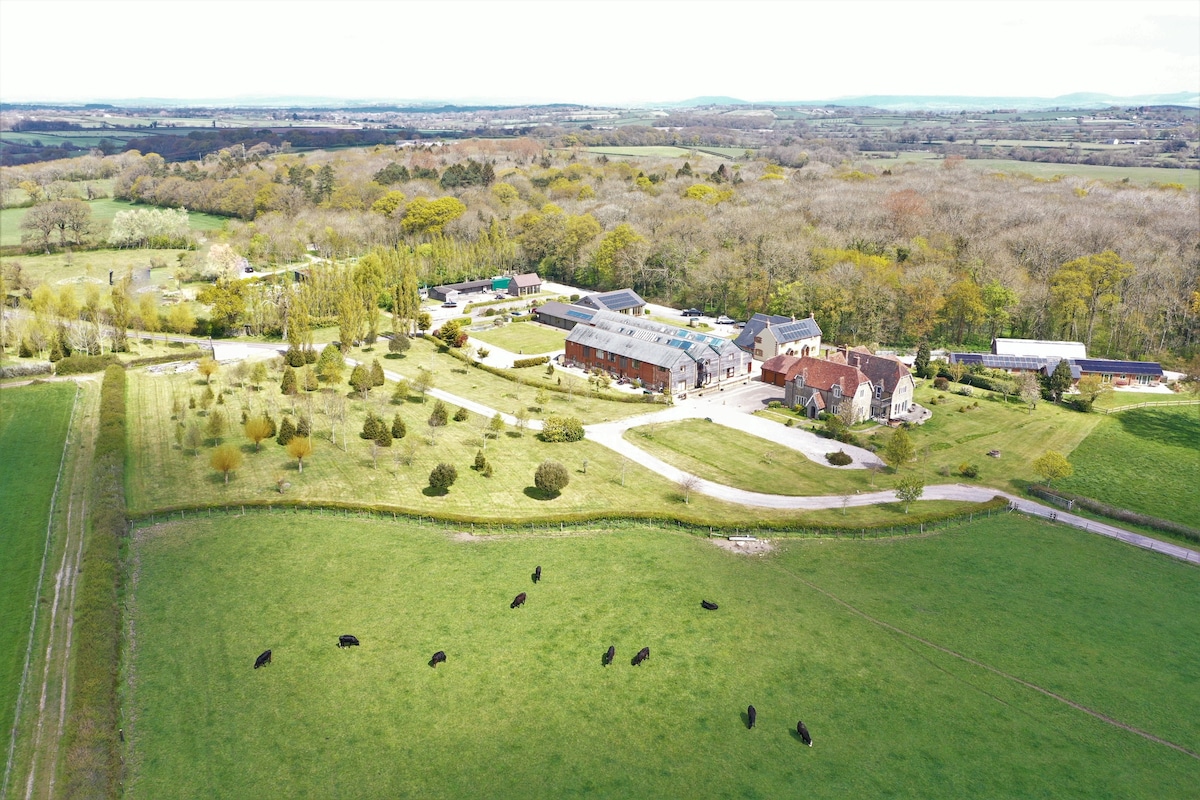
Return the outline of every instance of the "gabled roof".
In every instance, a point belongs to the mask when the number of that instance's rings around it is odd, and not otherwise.
[[[783,343],[821,335],[820,327],[811,317],[798,320],[789,317],[774,315],[754,314],[733,342],[745,350],[753,351],[754,341],[769,324],[777,341]]]
[[[631,308],[644,307],[647,303],[631,289],[621,289],[612,291],[588,295],[575,302],[579,305],[617,312]]]
[[[796,356],[781,354],[773,357],[764,361],[761,368],[762,372],[771,372],[783,374],[785,380],[790,380],[794,378],[800,368],[801,358]]]
[[[689,328],[682,328],[639,317],[635,317],[604,310],[594,311],[591,324],[597,328],[621,335],[682,350],[697,360],[709,357],[737,353],[737,347],[725,338],[699,332]]]
[[[905,377],[912,375],[908,367],[895,357],[878,355],[873,354],[863,348],[857,347],[844,352],[845,363],[858,368],[868,377],[873,385],[877,387],[882,386],[885,393],[890,394],[894,393],[899,382]]]
[[[950,353],[950,361],[967,364],[979,364],[984,367],[1010,370],[1015,369],[1052,372],[1061,359],[1057,357],[1042,357],[999,355],[988,353]],[[1064,360],[1071,366],[1073,378],[1078,378],[1084,372],[1095,374],[1123,374],[1157,376],[1163,375],[1160,363],[1103,359],[1068,358]]]
[[[510,285],[514,285],[520,288],[529,288],[541,285],[542,281],[536,273],[528,273],[524,274],[516,275],[511,278]]]
[[[572,320],[576,322],[590,323],[596,311],[592,309],[582,308],[575,305],[570,305],[555,301],[549,301],[542,304],[533,310],[533,314],[539,318],[543,316],[557,319]]]
[[[693,357],[685,350],[655,341],[650,341],[616,332],[586,325],[577,325],[568,336],[566,341],[612,353],[668,369],[674,369],[678,363],[692,361]]]
[[[866,375],[858,368],[808,356],[800,357],[800,363],[796,365],[795,380],[803,379],[803,386],[817,389],[821,391],[832,391],[834,385],[840,385],[842,396],[854,396],[860,385],[871,383]]]

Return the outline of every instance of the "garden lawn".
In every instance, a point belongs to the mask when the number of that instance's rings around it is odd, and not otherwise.
[[[786,544],[782,554],[753,559],[721,551],[702,539],[642,528],[477,540],[407,523],[339,519],[302,514],[219,518],[138,529],[132,539],[128,606],[133,640],[123,702],[128,797],[694,797],[803,797],[1181,798],[1194,796],[1200,762],[856,615],[824,591],[868,613],[1196,751],[1200,734],[1193,710],[1200,701],[1200,579],[1194,568],[1120,543],[1011,516],[934,537],[890,543],[818,541]],[[815,746],[805,748],[794,732],[798,717],[811,729]],[[751,702],[758,710],[757,728],[746,730],[744,712]],[[338,635],[357,635],[362,646],[338,649]],[[274,662],[254,671],[254,658],[270,647]],[[629,659],[645,645],[652,658],[635,669]],[[508,608],[519,591],[529,593],[524,608]],[[613,665],[600,665],[609,644],[617,649]],[[448,661],[432,669],[427,661],[439,649]],[[700,609],[701,598],[720,603],[716,613]],[[529,579],[535,564],[544,569],[541,584]]]
[[[545,384],[546,404],[537,403],[538,387],[524,384],[473,366],[440,350],[429,340],[414,337],[410,350],[401,358],[388,358],[386,344],[377,345],[372,351],[354,350],[351,357],[368,364],[374,358],[379,358],[384,368],[411,380],[417,377],[419,368],[431,369],[435,377],[435,388],[482,403],[505,413],[514,413],[524,407],[532,419],[543,419],[549,415],[577,416],[584,424],[608,421],[662,410],[663,405],[643,402],[624,402],[597,397],[590,393],[587,382],[562,370],[548,376],[545,365],[507,371],[511,375]],[[551,389],[569,383],[576,388],[572,394]]]
[[[536,355],[564,349],[566,331],[530,322],[515,322],[499,328],[492,328],[482,331],[469,331],[470,339],[489,344],[503,349],[515,354]]]
[[[1070,455],[1075,475],[1054,484],[1056,488],[1093,498],[1101,502],[1200,529],[1200,500],[1196,497],[1200,484],[1200,406],[1138,408],[1105,416],[1091,433]]]
[[[50,508],[76,391],[74,383],[58,383],[5,389],[0,394],[0,484],[3,488],[3,521],[0,525],[0,663],[0,731],[11,731],[34,605],[36,587],[46,540]]]
[[[891,477],[876,478],[872,487],[873,472],[861,469],[836,469],[818,464],[796,451],[759,437],[701,420],[691,420],[638,427],[626,432],[625,437],[639,447],[677,467],[706,479],[746,490],[774,494],[805,496],[842,494],[891,487]]]

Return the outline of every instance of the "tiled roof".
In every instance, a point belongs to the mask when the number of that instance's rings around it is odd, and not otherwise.
[[[841,395],[849,397],[854,395],[861,384],[870,382],[867,376],[858,368],[804,355],[796,367],[795,376],[804,379],[804,386],[818,389],[822,391],[831,391],[835,384],[841,385]]]
[[[520,288],[528,288],[541,285],[542,281],[536,273],[519,274],[512,277],[511,283]]]
[[[888,356],[875,355],[864,349],[855,348],[848,351],[845,355],[845,363],[858,368],[869,378],[874,386],[882,386],[885,393],[890,394],[895,392],[897,386],[904,377],[911,374],[907,366],[896,358]]]
[[[800,367],[801,357],[782,354],[773,357],[764,361],[761,368],[762,372],[771,372],[783,374],[785,380],[790,380],[795,377]]]

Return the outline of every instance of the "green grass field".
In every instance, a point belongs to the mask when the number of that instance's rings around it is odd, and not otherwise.
[[[678,467],[703,478],[750,491],[797,496],[829,495],[871,490],[872,473],[866,469],[841,470],[815,463],[800,453],[757,436],[694,419],[678,422],[639,427],[626,432],[626,438],[648,452]],[[875,479],[875,489],[890,487],[895,481],[890,475]]]
[[[530,322],[515,322],[504,326],[483,331],[470,331],[469,335],[471,339],[497,346],[515,354],[535,355],[563,349],[566,335],[565,331]]]
[[[1170,520],[1200,529],[1200,503],[1197,499],[1197,490],[1200,485],[1200,406],[1180,406],[1128,410],[1104,417],[1089,436],[1070,454],[1075,475],[1056,484],[1060,489],[1096,499],[1107,504]]]
[[[1190,190],[1200,190],[1200,170],[1151,167],[1115,167],[1080,164],[1064,164],[1018,161],[1006,159],[967,159],[962,166],[986,171],[1029,176],[1037,179],[1048,180],[1060,176],[1070,176],[1105,182],[1122,182],[1127,180],[1131,183],[1142,185],[1159,184],[1182,184]],[[872,158],[864,162],[882,169],[911,162],[942,161],[942,156],[926,153],[901,153],[898,158]]]
[[[110,226],[117,213],[123,211],[151,208],[151,206],[134,204],[128,201],[105,198],[87,202],[93,213],[91,218],[99,239],[107,239]],[[11,246],[21,244],[21,235],[20,224],[29,208],[7,208],[0,211],[0,246]],[[199,212],[189,212],[188,219],[192,231],[208,231],[224,229],[225,218]],[[75,258],[83,257],[82,253]]]
[[[0,570],[0,730],[11,731],[30,627],[37,582],[46,539],[50,508],[75,394],[75,385],[59,383],[9,389],[0,392],[0,485],[3,489],[3,522],[0,526],[0,553],[3,566]]]
[[[123,702],[128,798],[282,795],[296,797],[662,797],[1181,798],[1195,796],[1198,761],[930,646],[943,646],[1195,752],[1200,740],[1194,709],[1200,700],[1200,595],[1195,568],[1101,538],[1008,515],[932,537],[884,542],[793,541],[765,559],[731,555],[701,539],[650,528],[471,540],[432,527],[297,514],[220,518],[139,529],[133,537],[128,601],[134,640]],[[793,731],[803,717],[816,743],[805,748]],[[634,669],[629,660],[642,645],[651,647],[651,660]],[[746,730],[743,713],[752,702],[759,712],[756,730]],[[358,635],[362,647],[337,649],[342,633]],[[274,663],[255,671],[254,658],[271,647]],[[525,608],[507,607],[518,591],[529,593]],[[426,664],[436,649],[449,658],[434,670]],[[613,666],[600,666],[610,643],[618,652]],[[719,602],[717,613],[700,610],[701,598]],[[544,567],[542,584],[530,583],[534,564]]]

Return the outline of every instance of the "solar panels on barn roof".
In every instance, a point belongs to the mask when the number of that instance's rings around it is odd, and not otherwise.
[[[1122,374],[1139,375],[1162,376],[1162,366],[1156,362],[1143,362],[1100,359],[1071,359],[1083,372],[1106,374]]]

